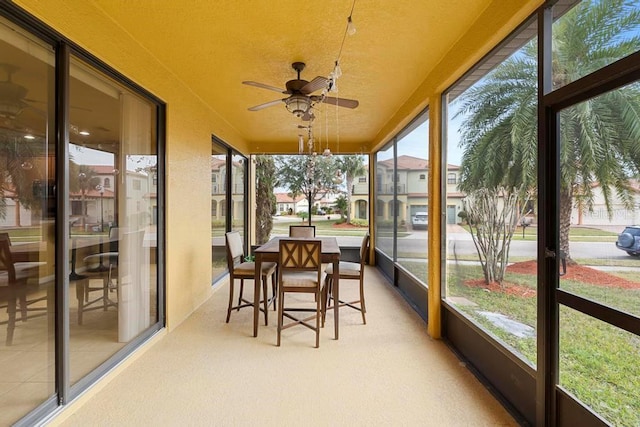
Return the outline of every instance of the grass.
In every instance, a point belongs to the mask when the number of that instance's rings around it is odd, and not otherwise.
[[[571,241],[581,241],[604,242],[615,242],[618,235],[618,233],[603,230],[589,227],[579,227],[575,226],[570,228],[569,236]],[[518,240],[533,241],[537,240],[537,227],[533,226],[525,227],[524,234],[524,238],[523,235],[522,228],[518,226],[514,233],[513,240]],[[470,233],[470,229],[468,225],[461,226]]]
[[[640,337],[570,309],[562,307],[560,319],[560,384],[588,405],[595,409],[614,425],[627,426],[640,426],[640,401],[637,397],[637,392],[640,388],[640,365],[636,362],[640,349]],[[536,337],[521,338],[492,323],[479,313],[485,311],[503,314],[516,321],[536,329],[537,298],[510,295],[503,292],[491,292],[479,287],[467,286],[465,280],[482,278],[482,272],[479,266],[452,264],[448,271],[448,296],[453,297],[463,297],[473,305],[456,304],[460,310],[531,363],[536,364]],[[603,302],[618,309],[637,314],[640,303],[640,290],[630,290],[592,285],[574,281],[562,280],[561,287],[590,299]],[[532,275],[507,273],[506,281],[536,290],[536,277]],[[620,272],[615,274],[638,282],[637,273]]]
[[[368,231],[368,227],[338,228],[333,226],[339,221],[335,220],[318,219],[312,218],[312,223],[316,228],[316,235],[321,236],[358,236],[362,237]],[[300,219],[290,222],[274,222],[272,230],[272,235],[288,235],[290,225],[304,225],[308,224],[307,220],[303,221]]]

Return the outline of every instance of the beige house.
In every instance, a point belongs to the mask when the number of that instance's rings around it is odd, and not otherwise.
[[[429,164],[428,160],[407,155],[397,156],[395,183],[393,173],[394,164],[392,160],[385,160],[377,163],[377,179],[376,188],[378,195],[376,202],[376,214],[379,219],[386,220],[391,219],[393,213],[394,185],[397,199],[396,206],[400,224],[409,224],[412,216],[419,212],[428,212],[428,197],[427,193]],[[456,215],[462,210],[464,194],[457,189],[460,177],[460,168],[456,165],[448,164],[446,177],[447,193],[447,223],[454,224],[461,221]],[[358,184],[354,186],[354,195],[362,195],[365,188],[367,177],[363,176],[356,179]],[[362,202],[356,196],[353,207],[358,213],[358,203]]]
[[[593,185],[594,198],[592,209],[590,209],[585,205],[580,205],[575,199],[572,207],[571,222],[572,225],[592,226],[607,225],[623,226],[640,224],[640,181],[634,180],[629,184],[634,194],[634,205],[635,209],[628,209],[622,202],[615,192],[611,190],[611,217],[609,214],[605,201],[601,186],[597,183]]]

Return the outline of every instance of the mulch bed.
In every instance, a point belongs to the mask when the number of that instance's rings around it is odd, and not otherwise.
[[[561,277],[565,280],[572,280],[599,286],[626,289],[640,289],[640,283],[627,280],[593,268],[574,264],[576,265],[567,265],[567,274]],[[501,287],[497,282],[486,286],[484,279],[477,280],[469,280],[464,283],[468,286],[477,287],[492,292],[501,292],[522,297],[532,297],[536,295],[536,291],[530,288],[511,283],[504,281]],[[537,274],[537,262],[533,260],[511,264],[507,268],[507,272],[535,275]]]
[[[338,224],[333,224],[332,227],[334,228],[351,229],[366,228],[369,226],[361,226],[350,224],[345,223],[342,223]]]

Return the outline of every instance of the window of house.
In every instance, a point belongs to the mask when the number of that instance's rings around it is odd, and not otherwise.
[[[375,244],[376,250],[383,254],[393,262],[395,256],[394,251],[394,184],[392,181],[394,174],[394,144],[390,143],[383,149],[376,153],[376,166],[378,179],[376,195],[376,219],[375,223],[376,231],[376,235]]]

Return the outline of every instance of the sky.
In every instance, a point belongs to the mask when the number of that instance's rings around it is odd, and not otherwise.
[[[429,121],[427,120],[407,135],[400,139],[397,146],[398,156],[405,155],[421,158],[428,159]],[[454,120],[449,120],[448,126],[449,138],[449,142],[447,150],[447,163],[451,164],[460,165],[462,156],[462,149],[458,148],[459,138],[459,132],[461,117]],[[378,159],[383,160],[391,158],[393,154],[392,149],[384,152],[379,152]],[[450,111],[448,115],[453,116],[456,111]]]
[[[107,152],[84,147],[71,143],[69,146],[69,153],[72,160],[79,164],[92,165],[102,165],[113,166],[114,164],[113,154]],[[127,170],[134,171],[137,169],[155,165],[157,161],[155,155],[140,156],[136,155],[129,155],[127,159]]]

